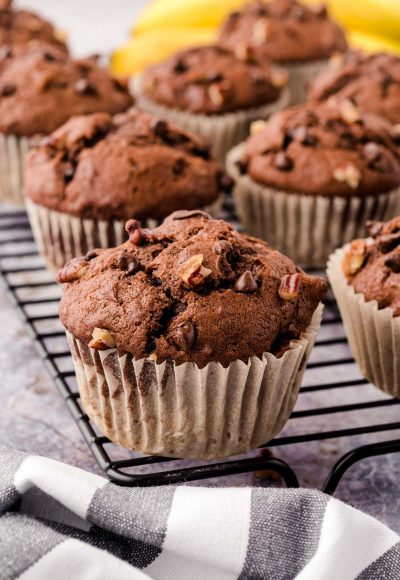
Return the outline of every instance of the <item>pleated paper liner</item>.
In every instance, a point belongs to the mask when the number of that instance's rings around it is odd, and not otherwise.
[[[25,162],[25,157],[29,148],[29,139],[25,137],[21,137],[0,133],[0,201],[22,206],[24,205],[23,184],[23,178]]]
[[[290,94],[290,105],[296,105],[307,101],[307,95],[310,81],[313,79],[329,67],[329,59],[327,60],[323,60],[304,63],[298,63],[294,64],[290,63],[283,63],[283,66],[289,71],[289,81],[288,85]]]
[[[354,288],[348,283],[342,269],[342,261],[347,247],[337,250],[329,259],[327,273],[340,310],[351,351],[364,377],[373,384],[386,393],[396,398],[400,398],[400,317],[394,317],[392,308],[378,309],[378,305],[375,300],[367,302],[363,294],[355,292]]]
[[[141,93],[140,86],[141,80],[139,75],[131,79],[130,86],[139,108],[151,114],[171,122],[185,130],[196,134],[208,140],[212,145],[212,152],[216,159],[223,162],[227,153],[233,146],[242,141],[248,136],[250,126],[253,121],[266,118],[274,112],[284,109],[289,103],[289,91],[287,87],[283,89],[280,97],[277,101],[263,106],[226,114],[218,115],[193,114],[164,106],[150,100]]]
[[[128,239],[125,229],[125,221],[116,220],[104,221],[89,218],[84,219],[50,209],[35,203],[27,197],[26,206],[34,238],[40,254],[46,261],[51,270],[57,271],[70,259],[84,255],[90,250],[98,248],[110,248],[121,244]],[[221,202],[221,196],[211,205],[203,209],[213,215],[218,213]],[[148,219],[141,222],[143,227],[155,228],[162,221]]]
[[[247,232],[268,242],[276,249],[292,258],[295,262],[309,266],[324,266],[330,254],[338,247],[356,238],[365,237],[365,221],[370,220],[386,221],[400,213],[400,188],[374,196],[344,198],[335,196],[313,196],[281,191],[257,183],[247,175],[241,175],[236,163],[241,157],[243,145],[238,145],[227,155],[227,172],[235,181],[234,193],[239,215]]]
[[[315,312],[309,326],[299,339],[292,342],[289,349],[280,359],[267,352],[262,358],[252,357],[248,362],[234,361],[226,368],[214,361],[201,369],[193,363],[176,364],[170,361],[159,364],[150,359],[134,360],[130,354],[118,354],[116,349],[101,351],[90,349],[87,344],[67,333],[72,353],[83,408],[104,435],[117,444],[143,453],[186,458],[217,458],[245,452],[271,440],[285,425],[294,407],[306,365],[318,331],[322,314],[322,304]]]

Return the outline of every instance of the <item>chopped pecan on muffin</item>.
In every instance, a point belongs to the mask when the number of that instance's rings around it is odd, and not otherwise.
[[[227,222],[211,219],[207,213],[196,210],[191,212],[183,211],[173,213],[158,227],[152,230],[142,229],[134,219],[125,224],[131,240],[116,248],[97,252],[69,263],[59,272],[58,280],[66,285],[60,308],[61,322],[72,335],[95,349],[117,348],[121,352],[131,353],[136,359],[153,356],[159,363],[170,358],[177,363],[193,362],[202,367],[215,360],[225,366],[236,360],[244,360],[268,352],[281,354],[287,350],[292,339],[297,339],[308,326],[315,310],[326,292],[327,284],[324,279],[307,275],[289,259],[275,251],[264,242],[238,233]]]
[[[277,100],[287,80],[286,72],[267,63],[259,64],[247,51],[235,54],[219,46],[211,45],[182,50],[163,62],[147,69],[143,74],[142,89],[145,96],[162,105],[194,113],[200,113],[208,115],[218,115],[258,107]]]
[[[119,81],[111,77],[108,72],[97,65],[95,58],[79,59],[72,59],[60,48],[44,43],[33,43],[8,49],[0,54],[0,132],[20,136],[31,136],[35,134],[49,134],[73,115],[86,114],[103,111],[113,114],[126,110],[133,102],[126,87]]]
[[[104,113],[73,117],[28,153],[25,180],[27,195],[35,203],[46,208],[82,218],[89,218],[101,220],[125,220],[132,216],[138,219],[161,219],[176,209],[192,209],[212,204],[221,192],[230,188],[231,184],[222,167],[211,158],[208,145],[204,140],[178,129],[174,125],[131,108],[128,112],[114,116]]]
[[[379,309],[390,307],[393,311],[393,316],[400,316],[400,215],[388,222],[369,222],[367,226],[371,239],[359,239],[352,242],[344,255],[342,264],[343,272],[354,289],[356,293],[362,293],[367,301],[376,300]]]
[[[0,44],[3,48],[0,50],[7,51],[9,46],[22,45],[34,40],[56,45],[66,51],[66,46],[60,35],[54,28],[52,24],[35,14],[25,10],[15,10],[13,9],[11,0],[2,0],[0,4]]]
[[[329,99],[341,100],[350,99],[359,109],[382,115],[392,123],[400,124],[400,58],[394,55],[380,53],[367,55],[356,51],[351,51],[342,57],[335,58],[333,65],[314,80],[309,91],[309,99],[317,101],[323,101]]]
[[[335,53],[345,51],[347,46],[346,40],[343,31],[337,24],[330,20],[325,6],[321,4],[306,6],[294,0],[273,0],[272,2],[252,1],[245,5],[241,10],[231,13],[221,28],[218,41],[221,45],[238,53],[245,51],[250,51],[260,60],[269,59],[275,62],[286,63],[295,63],[325,60]]]
[[[242,175],[247,174],[257,183],[273,187],[286,192],[295,192],[306,195],[350,197],[376,195],[395,189],[400,185],[400,150],[390,124],[381,117],[360,112],[350,100],[343,100],[335,106],[328,103],[300,105],[275,114],[263,125],[256,125],[253,133],[244,144],[242,153],[237,165]]]

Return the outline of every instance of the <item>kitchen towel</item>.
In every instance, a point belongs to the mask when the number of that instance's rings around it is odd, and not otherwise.
[[[198,580],[260,579],[265,580],[371,580],[400,578],[400,537],[375,519],[316,490],[263,488],[213,488],[178,486],[121,488],[98,476],[50,459],[1,448],[0,453],[0,578],[28,580],[125,580],[137,579]]]

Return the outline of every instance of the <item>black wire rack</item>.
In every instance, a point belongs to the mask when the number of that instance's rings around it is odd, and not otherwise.
[[[336,461],[322,487],[323,491],[333,494],[345,472],[356,462],[376,456],[400,451],[400,440],[375,441],[351,448],[351,438],[360,435],[371,435],[400,430],[400,421],[379,423],[373,417],[358,425],[347,424],[331,430],[319,431],[297,429],[294,434],[282,434],[263,446],[269,450],[214,462],[191,462],[162,457],[142,455],[125,451],[128,457],[121,458],[121,449],[115,446],[99,432],[82,409],[71,358],[63,330],[58,319],[57,310],[61,290],[37,252],[25,211],[0,209],[0,278],[26,324],[32,338],[59,392],[63,398],[98,464],[108,478],[117,484],[147,486],[186,482],[251,472],[265,471],[278,473],[288,487],[297,487],[299,483],[296,473],[287,462],[273,456],[269,449],[339,438],[348,438],[350,450]],[[350,355],[337,307],[332,295],[326,300],[321,332],[317,340],[314,351],[319,353],[308,365],[299,399],[305,395],[320,392],[339,392],[345,394],[349,387],[365,388],[369,382],[346,369],[356,368]],[[308,426],[312,425],[314,418],[326,415],[340,416],[356,411],[366,411],[400,404],[399,400],[383,397],[376,390],[377,398],[345,403],[339,398],[340,404],[301,409],[298,405],[292,414],[288,426],[300,419],[307,419]],[[326,382],[310,381],[306,378],[316,372],[334,379]],[[154,466],[151,471],[143,474],[143,468]],[[173,461],[174,468],[167,469]],[[342,381],[343,368],[346,376]]]

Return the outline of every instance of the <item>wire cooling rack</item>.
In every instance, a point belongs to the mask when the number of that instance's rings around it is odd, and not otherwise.
[[[146,486],[185,482],[243,473],[265,471],[278,473],[289,487],[299,486],[297,475],[289,463],[275,457],[269,449],[346,438],[349,449],[333,466],[321,490],[332,494],[346,471],[356,462],[376,456],[400,451],[400,439],[380,441],[382,433],[400,430],[400,422],[379,422],[373,413],[380,408],[398,405],[400,401],[382,395],[377,391],[371,396],[352,402],[345,395],[352,389],[372,389],[367,380],[360,377],[349,350],[336,304],[332,296],[327,297],[321,331],[306,371],[298,403],[283,433],[265,446],[268,450],[215,462],[198,462],[143,455],[120,449],[99,433],[81,407],[71,358],[63,330],[57,316],[60,288],[38,254],[33,240],[26,213],[22,211],[0,209],[0,273],[4,286],[26,323],[31,336],[57,387],[101,469],[115,483],[128,486],[137,485]],[[321,405],[321,396],[317,405],[304,408],[300,401],[314,394],[329,393],[337,393],[334,405]],[[321,425],[321,417],[331,415],[329,426],[336,423],[332,418],[342,418],[334,429],[326,430],[315,429],[314,425]],[[373,438],[370,443],[353,447],[351,441],[357,440],[357,436],[368,434]],[[354,424],[350,419],[354,412],[365,419]],[[304,427],[291,428],[298,422]],[[167,469],[172,461],[174,468]]]

